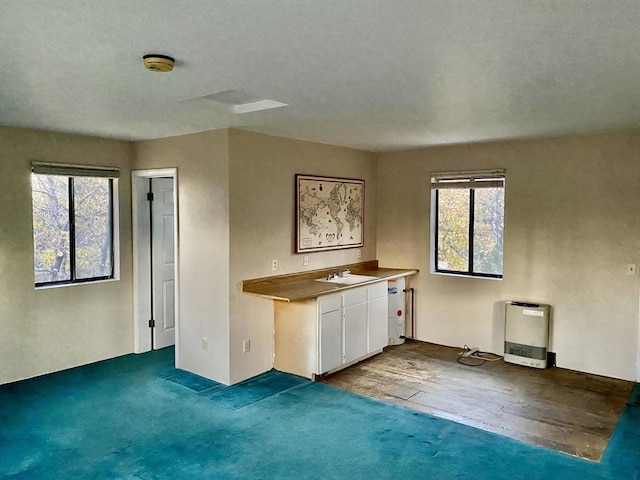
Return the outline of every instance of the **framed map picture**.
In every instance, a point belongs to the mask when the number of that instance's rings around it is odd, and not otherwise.
[[[314,176],[297,174],[296,179],[296,253],[320,251],[358,247],[363,246],[364,230],[363,222],[364,218],[364,180]]]

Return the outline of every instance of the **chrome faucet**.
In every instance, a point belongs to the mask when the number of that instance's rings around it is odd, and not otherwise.
[[[350,275],[351,275],[351,271],[348,269],[341,272],[340,272],[339,276],[342,277],[346,277]]]
[[[338,272],[334,272],[330,274],[329,274],[327,278],[327,280],[332,280],[338,278],[339,278],[339,276]]]

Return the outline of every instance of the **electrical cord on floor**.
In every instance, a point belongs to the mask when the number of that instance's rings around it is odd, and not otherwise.
[[[457,358],[457,362],[463,365],[468,366],[476,367],[484,365],[488,361],[497,361],[502,359],[504,357],[488,352],[484,352],[477,350],[471,353],[471,348],[467,345],[465,345],[463,350]],[[473,359],[470,361],[467,359]],[[461,359],[465,359],[464,361]]]

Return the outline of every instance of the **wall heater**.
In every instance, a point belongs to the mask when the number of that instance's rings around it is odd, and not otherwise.
[[[513,363],[543,369],[547,367],[547,355],[549,335],[549,323],[550,305],[544,305],[511,301],[507,301],[505,317],[505,348],[504,361]]]

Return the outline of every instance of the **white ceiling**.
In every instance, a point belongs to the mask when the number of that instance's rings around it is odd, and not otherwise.
[[[0,124],[135,140],[148,139],[226,127],[236,127],[277,135],[377,151],[384,151],[430,145],[553,135],[640,126],[640,0],[571,0],[38,0],[0,0]],[[236,115],[210,102],[192,99],[231,89],[290,104],[275,110]],[[167,75],[144,70],[142,56],[152,52],[176,57],[176,69]]]

